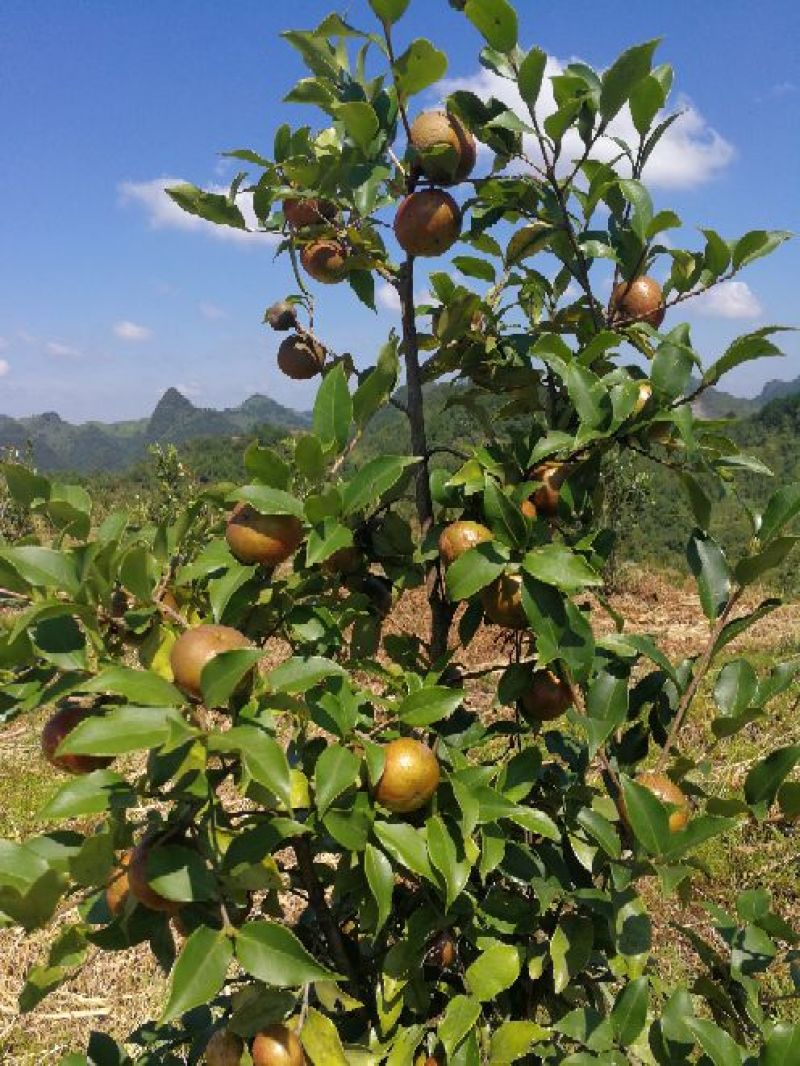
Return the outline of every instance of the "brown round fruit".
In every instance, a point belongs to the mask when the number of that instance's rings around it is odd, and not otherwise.
[[[291,229],[296,230],[315,225],[321,225],[331,222],[336,216],[336,207],[328,201],[316,198],[307,199],[285,199],[282,206],[285,219]]]
[[[532,520],[537,517],[537,509],[532,499],[526,499],[521,502],[520,509],[524,516]]]
[[[254,1066],[307,1066],[307,1060],[300,1041],[293,1031],[281,1024],[273,1024],[260,1031],[256,1036],[251,1051]]]
[[[411,738],[401,738],[389,743],[385,748],[385,762],[383,772],[375,790],[375,797],[381,805],[396,813],[410,813],[419,809],[428,803],[438,786],[440,777],[439,763],[431,749],[421,742]]]
[[[205,1049],[205,1061],[208,1066],[239,1066],[244,1052],[244,1041],[236,1034],[226,1030],[219,1030],[213,1034]]]
[[[277,355],[277,362],[280,369],[285,375],[295,380],[304,380],[312,378],[321,372],[325,363],[326,351],[324,347],[316,341],[302,337],[297,334],[284,339],[279,347]]]
[[[651,277],[645,275],[628,282],[622,281],[614,287],[611,298],[611,307],[616,315],[624,320],[645,321],[657,329],[662,323],[665,313],[661,285]]]
[[[636,783],[649,791],[664,804],[674,807],[669,816],[669,829],[673,833],[683,830],[689,822],[691,811],[688,799],[680,788],[668,777],[660,772],[648,771],[640,774],[635,778]],[[622,803],[622,814],[625,819],[626,814]]]
[[[528,621],[523,608],[521,599],[522,579],[519,574],[503,574],[482,590],[481,598],[484,611],[491,622],[506,628],[517,629],[524,629],[528,627]]]
[[[324,573],[330,576],[337,575],[349,576],[356,573],[362,568],[364,560],[361,550],[355,544],[340,549],[324,560],[321,566]]]
[[[420,168],[429,180],[438,184],[449,185],[460,182],[469,176],[475,164],[477,155],[475,139],[459,120],[443,110],[429,110],[418,115],[411,127],[411,144],[419,155]],[[437,150],[450,149],[440,155],[430,154]]]
[[[199,698],[202,694],[200,680],[203,669],[208,662],[221,652],[250,646],[249,641],[242,633],[231,627],[213,624],[203,624],[188,629],[177,639],[171,650],[170,661],[175,683],[187,694]]]
[[[154,890],[149,884],[147,872],[148,861],[151,849],[148,843],[142,842],[135,847],[131,853],[128,868],[128,882],[131,895],[142,905],[151,910],[167,913],[175,913],[181,905],[174,901],[166,899]]]
[[[566,683],[550,670],[543,669],[533,672],[530,688],[521,696],[521,706],[523,715],[528,721],[540,723],[553,720],[561,716],[573,702],[569,687]]]
[[[461,210],[450,194],[440,189],[425,189],[411,194],[402,201],[395,217],[394,230],[399,244],[407,254],[414,256],[437,256],[447,251],[459,237],[461,226]]]
[[[242,563],[248,565],[259,564],[273,568],[287,559],[296,551],[303,539],[303,529],[301,521],[293,515],[264,515],[245,502],[240,502],[234,509],[226,527],[226,539],[233,555]]]
[[[456,942],[451,933],[445,930],[434,939],[426,953],[425,960],[429,965],[442,969],[450,968],[455,963],[457,956]]]
[[[283,332],[294,328],[297,322],[297,316],[293,305],[287,301],[279,301],[270,307],[265,314],[265,321],[274,330]]]
[[[439,553],[444,564],[447,568],[459,557],[479,544],[493,540],[492,532],[485,526],[473,521],[459,520],[448,525],[441,534],[439,540]]]
[[[108,908],[113,917],[117,917],[124,909],[130,895],[130,889],[128,875],[128,868],[132,854],[132,849],[121,855],[119,866],[112,871],[108,878],[105,896]]]
[[[57,749],[62,742],[75,728],[80,723],[93,715],[92,709],[74,701],[65,701],[48,720],[42,729],[41,744],[43,755],[52,766],[73,774],[85,774],[107,767],[113,762],[113,758],[81,754],[55,754]]]
[[[301,252],[301,263],[308,274],[317,281],[324,284],[335,284],[342,281],[347,273],[347,250],[340,242],[332,240],[319,240],[306,245]]]
[[[545,517],[554,517],[557,513],[561,487],[568,474],[569,470],[566,464],[559,462],[553,461],[540,464],[532,468],[528,475],[529,479],[542,483],[533,495],[532,500],[537,513]]]

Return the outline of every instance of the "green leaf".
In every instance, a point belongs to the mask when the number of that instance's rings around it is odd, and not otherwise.
[[[253,725],[238,725],[222,733],[212,734],[209,738],[209,751],[236,751],[241,754],[245,768],[252,778],[278,797],[288,807],[292,806],[292,786],[286,754],[276,739],[263,729]]]
[[[449,910],[466,885],[470,872],[470,863],[464,858],[459,860],[458,847],[443,819],[438,815],[429,817],[426,823],[429,857],[434,868],[442,875],[446,888],[446,909]]]
[[[752,704],[758,692],[758,677],[748,660],[740,659],[727,663],[719,672],[714,689],[715,702],[723,715],[730,717],[740,717]]]
[[[714,1023],[710,1021],[689,1016],[684,1019],[684,1023],[695,1036],[704,1050],[715,1066],[742,1066],[742,1052],[732,1038],[723,1030]]]
[[[395,713],[400,720],[411,726],[427,726],[451,715],[464,700],[464,691],[444,686],[428,686],[417,690],[404,698],[396,708]]]
[[[800,743],[776,749],[752,767],[745,778],[744,791],[746,801],[756,812],[759,817],[763,816],[775,800],[779,788],[786,777],[800,761]]]
[[[604,73],[601,80],[601,89],[599,107],[602,118],[607,122],[617,114],[629,98],[633,89],[639,81],[650,73],[652,57],[659,41],[655,39],[633,47],[622,53]]]
[[[587,676],[594,656],[594,638],[591,626],[579,608],[558,589],[538,581],[525,572],[523,578],[522,603],[532,630],[536,635],[538,663],[543,666],[560,659],[566,663],[577,679]]]
[[[566,592],[575,592],[589,586],[599,586],[603,584],[604,578],[592,568],[583,556],[579,555],[564,544],[553,543],[531,551],[524,557],[522,565],[524,570],[543,583],[557,587]]]
[[[579,813],[577,821],[594,840],[613,858],[619,859],[621,852],[621,843],[616,829],[613,823],[596,811],[585,807]]]
[[[472,277],[489,282],[494,282],[496,278],[496,273],[492,264],[487,260],[472,256],[461,255],[453,257],[452,263],[459,271],[469,277]]]
[[[161,845],[148,850],[146,862],[146,875],[148,883],[161,895],[170,900],[177,902],[188,902],[209,900],[217,896],[217,883],[211,871],[200,854],[191,848],[178,845]]]
[[[721,357],[708,368],[703,375],[703,384],[715,384],[725,374],[736,367],[748,362],[766,357],[779,356],[783,354],[779,348],[769,339],[769,335],[777,331],[777,327],[763,327],[763,328],[736,338],[729,346]]]
[[[59,754],[80,754],[114,756],[133,751],[158,748],[168,740],[176,728],[180,733],[192,734],[190,729],[177,709],[126,705],[119,707],[110,706],[103,715],[93,715],[80,722],[67,736],[58,748]]]
[[[528,534],[528,528],[524,517],[520,509],[502,490],[494,479],[487,475],[485,480],[484,499],[484,510],[487,521],[493,533],[504,543],[513,548],[524,548]]]
[[[244,454],[244,463],[247,474],[256,481],[270,487],[282,490],[287,490],[291,482],[291,467],[272,449],[261,445],[255,440],[249,444]]]
[[[647,189],[641,182],[631,179],[620,179],[618,185],[625,198],[632,206],[632,211],[630,221],[631,228],[642,243],[646,243],[649,233],[650,225],[653,219],[653,206],[651,197]]]
[[[295,451],[295,461],[299,472],[304,476],[312,480],[318,480],[325,472],[325,460],[322,445],[318,437],[313,434],[302,434],[296,438]]]
[[[353,418],[359,428],[363,428],[372,416],[387,400],[396,384],[399,370],[398,347],[398,338],[393,332],[390,338],[380,351],[375,367],[368,373],[353,395]]]
[[[377,114],[371,104],[363,101],[353,101],[337,105],[336,116],[343,124],[349,136],[361,150],[366,154],[369,147],[378,132],[379,124]]]
[[[239,208],[230,202],[227,195],[206,192],[190,183],[183,183],[165,189],[166,194],[180,207],[186,212],[218,225],[224,225],[243,230],[247,228],[244,218]]]
[[[367,843],[364,854],[364,870],[368,885],[377,905],[378,915],[375,931],[376,936],[384,926],[391,912],[394,884],[394,874],[391,864],[382,851]]]
[[[737,241],[732,254],[732,266],[737,270],[749,263],[761,257],[769,254],[782,243],[792,238],[792,233],[787,231],[773,231],[755,230],[747,233]]]
[[[770,498],[763,513],[758,533],[758,537],[762,544],[772,540],[781,529],[800,514],[800,482],[796,482],[778,489]]]
[[[551,1031],[535,1022],[529,1021],[512,1021],[503,1022],[493,1033],[491,1041],[489,1066],[506,1066],[528,1055],[533,1045],[548,1038]]]
[[[5,476],[8,490],[14,501],[25,507],[30,507],[33,502],[39,500],[46,501],[50,494],[50,481],[35,473],[27,467],[21,464],[8,462],[0,464],[0,471]]]
[[[204,702],[208,708],[222,707],[228,701],[244,679],[252,670],[265,653],[259,648],[252,649],[242,648],[219,652],[205,664],[201,672],[200,683]]]
[[[172,972],[168,997],[161,1020],[164,1023],[174,1020],[187,1011],[212,1001],[222,988],[233,956],[233,945],[226,931],[200,926],[187,939],[176,962]]]
[[[380,843],[393,859],[411,871],[436,884],[437,880],[430,865],[425,833],[406,823],[394,823],[375,821],[373,830]]]
[[[338,744],[334,744],[324,749],[317,760],[314,771],[314,786],[316,805],[321,818],[334,800],[358,781],[361,769],[361,759],[348,749]]]
[[[800,1024],[785,1022],[777,1022],[767,1038],[761,1060],[761,1066],[791,1066],[800,1061]]]
[[[541,49],[535,46],[526,55],[520,64],[518,74],[518,88],[523,100],[530,111],[533,111],[540,92],[547,61],[547,54]]]
[[[336,552],[342,549],[353,545],[353,534],[351,530],[332,519],[328,518],[323,521],[322,526],[313,528],[308,537],[306,545],[306,561],[309,566],[317,565],[327,559]]]
[[[305,1051],[313,1066],[349,1066],[350,1060],[346,1055],[337,1028],[332,1020],[313,1007],[309,1007],[305,1020],[299,1034]]]
[[[305,657],[295,655],[266,674],[266,681],[274,692],[284,692],[295,695],[304,693],[326,678],[334,676],[342,676],[347,672],[337,663],[324,657],[315,656]]]
[[[79,817],[84,815],[102,813],[110,807],[129,805],[133,798],[133,794],[127,783],[121,775],[110,770],[97,770],[68,782],[44,805],[39,816],[44,819],[57,819]]]
[[[248,503],[258,512],[265,515],[292,515],[302,519],[304,515],[303,503],[294,496],[281,490],[262,485],[247,485],[232,491],[227,498],[231,502],[242,500]]]
[[[52,943],[46,965],[34,965],[26,975],[25,984],[18,997],[19,1010],[21,1014],[27,1013],[35,1007],[48,995],[74,974],[75,970],[83,964],[89,947],[84,926],[79,925],[70,925],[63,929]]]
[[[712,621],[719,617],[730,596],[731,586],[731,576],[727,561],[721,548],[709,535],[696,529],[691,536],[687,546],[687,557],[689,565],[697,583],[702,608],[707,618]]]
[[[414,40],[402,55],[398,57],[394,65],[394,70],[398,93],[401,98],[405,99],[427,88],[443,77],[446,72],[448,63],[445,53],[434,47],[430,41],[424,38]]]
[[[438,1036],[444,1046],[448,1059],[452,1061],[453,1053],[476,1023],[481,1013],[481,1003],[476,997],[464,995],[455,995],[448,1003],[443,1016],[438,1025]]]
[[[346,446],[349,436],[353,412],[352,401],[348,388],[346,374],[342,363],[338,363],[325,377],[318,391],[313,410],[313,427],[324,448],[334,448],[339,452]]]
[[[651,370],[651,381],[655,397],[664,401],[673,401],[684,394],[690,381],[695,362],[692,352],[679,336],[676,342],[674,331],[658,346]]]
[[[507,0],[467,0],[464,10],[466,15],[491,47],[502,53],[508,53],[516,46],[518,39],[518,23],[516,11]]]
[[[409,4],[410,0],[369,0],[370,6],[379,19],[388,25],[391,25],[400,19],[407,9]]]
[[[175,686],[158,675],[150,671],[139,670],[119,665],[104,667],[96,676],[80,684],[80,691],[95,693],[107,693],[122,696],[129,700],[142,705],[157,707],[182,705],[186,702],[185,698]]]
[[[766,573],[780,565],[792,551],[800,538],[800,535],[775,537],[760,553],[738,561],[734,571],[735,576],[741,585],[747,585],[756,581]]]
[[[562,918],[550,940],[549,950],[553,966],[553,980],[556,994],[563,992],[573,978],[583,971],[589,959],[594,938],[592,921],[581,916],[569,915]]]
[[[497,942],[488,947],[467,969],[464,976],[466,984],[473,996],[481,1002],[491,1001],[513,984],[519,976],[521,969],[520,950],[514,945]]]
[[[73,596],[79,592],[80,584],[74,559],[66,553],[47,548],[30,545],[0,548],[0,561],[5,561],[10,565],[29,586],[59,589]]]
[[[447,570],[446,583],[448,598],[453,601],[457,601],[467,599],[499,577],[506,567],[506,559],[491,542],[485,542],[471,549],[458,558]]]
[[[617,1042],[623,1048],[629,1047],[638,1038],[646,1023],[649,1004],[650,987],[648,978],[643,976],[629,982],[618,996],[611,1013],[611,1018]]]
[[[626,819],[636,837],[652,855],[661,855],[668,849],[671,843],[668,812],[665,806],[648,790],[622,774],[621,783]]]
[[[316,960],[289,929],[275,922],[248,922],[244,927],[236,932],[235,945],[236,957],[245,972],[271,986],[284,987],[296,987],[319,980],[340,980],[340,976],[335,974]]]
[[[394,486],[408,467],[419,462],[419,458],[407,456],[381,456],[367,462],[342,488],[342,512],[347,516],[378,503],[382,496]]]

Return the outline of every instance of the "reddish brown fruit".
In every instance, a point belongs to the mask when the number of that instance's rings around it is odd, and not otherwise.
[[[332,240],[321,240],[310,243],[303,248],[300,256],[303,267],[310,276],[319,282],[325,284],[335,284],[342,281],[347,273],[347,250],[340,242]]]
[[[236,1034],[226,1030],[219,1030],[213,1034],[205,1049],[205,1061],[208,1066],[239,1066],[244,1052],[244,1041]]]
[[[430,965],[442,969],[450,968],[455,963],[457,956],[457,949],[456,942],[451,933],[445,930],[433,940],[425,956],[425,961]]]
[[[254,1066],[307,1066],[308,1061],[304,1053],[301,1042],[294,1032],[284,1025],[274,1024],[267,1027],[256,1035],[251,1052]]]
[[[473,521],[459,520],[448,525],[441,534],[439,540],[439,553],[444,564],[447,568],[459,557],[479,544],[493,540],[492,532],[485,526]]]
[[[132,854],[132,849],[122,855],[120,859],[120,865],[113,870],[108,878],[105,896],[108,908],[113,917],[117,917],[124,909],[130,895],[130,889],[128,875],[128,868]]]
[[[520,509],[524,516],[532,520],[537,517],[537,508],[531,499],[524,499],[520,505]]]
[[[41,745],[43,754],[49,763],[55,767],[73,774],[86,774],[108,766],[114,761],[111,757],[77,754],[55,754],[57,749],[62,742],[76,727],[79,723],[92,716],[92,709],[73,701],[66,701],[46,722],[41,735]]]
[[[389,743],[385,749],[385,762],[383,772],[375,790],[375,797],[381,805],[396,813],[409,813],[419,809],[428,803],[438,786],[440,778],[439,762],[431,749],[421,742],[411,738],[401,738]]]
[[[186,630],[176,641],[171,650],[170,663],[176,685],[189,695],[199,698],[202,694],[200,681],[203,668],[212,659],[221,652],[250,646],[247,638],[237,630],[227,626],[211,624],[203,624]]]
[[[323,572],[330,576],[337,575],[349,576],[356,573],[362,569],[364,561],[363,555],[360,549],[354,545],[338,549],[321,564]]]
[[[280,301],[269,307],[265,315],[265,321],[274,330],[283,332],[294,328],[297,322],[297,315],[293,304],[287,301]]]
[[[443,110],[429,110],[418,115],[411,127],[411,145],[420,153],[419,161],[422,171],[429,180],[438,184],[449,185],[460,182],[469,176],[475,164],[477,155],[475,138],[458,119]],[[439,156],[425,154],[444,147],[452,150]]]
[[[325,364],[326,350],[322,345],[315,341],[296,335],[284,339],[279,347],[277,355],[277,362],[280,369],[285,375],[295,380],[304,380],[312,378],[321,372]]]
[[[240,502],[235,508],[226,526],[226,539],[233,554],[240,562],[248,565],[259,564],[273,568],[287,559],[296,551],[303,539],[303,527],[301,521],[293,515],[264,515],[245,502]]]
[[[395,217],[394,230],[399,244],[407,254],[415,256],[438,256],[447,251],[459,237],[461,226],[461,210],[450,194],[440,189],[426,189],[411,194],[402,201]]]
[[[175,913],[181,905],[162,896],[151,887],[148,880],[147,869],[150,847],[146,842],[142,842],[132,850],[128,867],[128,882],[131,895],[142,905],[151,910],[167,913]]]
[[[519,574],[503,574],[482,590],[481,598],[484,611],[491,622],[506,628],[523,629],[528,627],[528,621],[523,608],[521,599],[522,579]]]
[[[650,276],[641,276],[629,282],[621,282],[614,288],[611,298],[611,307],[614,314],[623,320],[645,321],[657,329],[662,323],[665,313],[661,285]]]
[[[573,702],[569,686],[552,671],[545,669],[533,672],[530,688],[521,696],[521,706],[523,715],[528,721],[538,723],[550,721],[561,716]]]
[[[640,774],[635,778],[636,783],[649,791],[663,803],[674,807],[669,816],[669,829],[673,833],[683,830],[689,822],[691,811],[689,801],[681,789],[668,777],[660,772],[648,771]],[[626,817],[623,803],[622,808],[623,817]]]
[[[282,206],[285,219],[291,229],[296,230],[315,225],[321,225],[331,222],[336,216],[336,207],[328,201],[315,198],[307,199],[285,199]]]
[[[554,517],[557,513],[561,487],[569,472],[568,466],[562,462],[553,461],[540,464],[532,468],[528,474],[529,479],[542,483],[533,495],[532,500],[538,514],[547,517]]]

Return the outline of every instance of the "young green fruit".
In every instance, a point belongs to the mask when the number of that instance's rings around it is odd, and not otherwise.
[[[260,564],[272,568],[289,558],[296,551],[303,539],[303,524],[295,515],[263,515],[246,502],[240,502],[234,509],[227,523],[225,536],[232,553],[244,565]]]
[[[177,639],[170,652],[170,663],[176,685],[189,695],[199,699],[202,694],[200,681],[203,668],[220,652],[248,647],[250,643],[242,633],[231,627],[214,624],[203,624],[188,629]]]
[[[375,790],[375,798],[383,806],[395,813],[411,813],[426,805],[438,787],[440,776],[439,762],[431,749],[421,742],[411,738],[400,738],[389,743],[384,749],[385,759],[383,772]]]
[[[422,171],[430,181],[443,185],[451,185],[462,181],[469,176],[475,164],[477,155],[475,138],[456,117],[443,110],[429,110],[418,115],[411,126],[411,145],[416,151]]]
[[[41,736],[41,747],[44,756],[50,764],[58,769],[74,774],[86,774],[109,766],[114,760],[110,757],[81,754],[64,754],[56,755],[56,751],[65,738],[83,721],[93,716],[91,709],[77,702],[66,700],[48,720],[43,728]]]
[[[394,230],[399,244],[407,254],[420,257],[438,256],[447,251],[457,240],[461,230],[461,210],[450,194],[440,189],[425,189],[411,194],[402,201],[395,217]]]

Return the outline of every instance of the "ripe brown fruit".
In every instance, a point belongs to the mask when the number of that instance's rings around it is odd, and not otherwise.
[[[538,465],[529,470],[528,479],[543,483],[533,494],[532,500],[537,513],[545,517],[554,517],[557,513],[561,487],[569,472],[567,464],[556,461],[550,461]]]
[[[324,366],[326,354],[325,348],[317,341],[297,335],[293,335],[284,339],[278,349],[277,360],[280,370],[287,376],[295,380],[304,380],[312,378],[321,372]]]
[[[461,210],[450,194],[440,189],[425,189],[411,194],[402,201],[395,217],[394,230],[399,244],[407,254],[415,256],[437,256],[447,251],[459,237],[461,226]]]
[[[573,702],[569,686],[553,672],[543,668],[533,673],[530,687],[521,696],[521,707],[523,715],[528,721],[540,723],[552,720],[561,716]]]
[[[459,557],[479,544],[493,540],[492,532],[485,526],[474,521],[460,520],[449,524],[441,534],[439,540],[439,553],[444,564],[447,568]]]
[[[537,517],[537,509],[532,499],[524,499],[519,507],[524,516],[532,520]]]
[[[273,1024],[260,1031],[256,1036],[251,1051],[254,1066],[307,1066],[308,1061],[305,1055],[299,1038],[288,1028],[281,1024]]]
[[[459,120],[443,110],[429,110],[418,115],[411,127],[411,144],[419,155],[419,164],[424,174],[430,181],[443,185],[451,185],[462,181],[469,176],[475,164],[477,155],[475,139]],[[433,149],[448,148],[452,150],[441,155],[425,155]]]
[[[364,560],[361,550],[355,544],[338,550],[322,562],[321,567],[324,573],[330,576],[337,575],[349,576],[356,573],[362,568]]]
[[[203,669],[208,662],[221,652],[250,646],[247,638],[239,631],[231,627],[213,624],[203,624],[188,629],[177,639],[171,650],[170,663],[175,683],[187,694],[199,698],[202,694],[200,680]]]
[[[445,930],[433,940],[425,956],[425,961],[430,965],[442,969],[447,969],[455,963],[457,956],[457,948],[455,939],[449,931]]]
[[[523,608],[521,599],[522,579],[519,574],[503,574],[482,590],[481,598],[484,611],[491,622],[506,628],[523,629],[528,627],[528,621]]]
[[[113,758],[109,757],[80,754],[54,754],[60,744],[76,727],[79,723],[92,716],[92,709],[74,701],[67,700],[60,706],[44,725],[41,736],[41,744],[43,755],[52,766],[73,774],[85,774],[107,767],[113,762]]]
[[[342,281],[347,273],[347,251],[344,245],[334,240],[318,240],[307,245],[302,249],[300,259],[305,270],[311,277],[323,284],[335,284]]]
[[[128,868],[132,854],[132,849],[121,855],[119,866],[112,871],[108,878],[105,896],[108,908],[113,917],[117,917],[124,909],[130,895],[130,889],[128,875]]]
[[[287,331],[294,328],[297,322],[297,316],[293,305],[287,301],[279,301],[270,307],[265,314],[265,321],[273,329],[277,331]]]
[[[291,229],[296,230],[315,225],[321,225],[331,222],[336,216],[336,209],[335,205],[326,200],[314,198],[306,199],[287,199],[283,201],[282,209],[287,223]]]
[[[440,776],[438,759],[427,745],[412,738],[400,738],[389,743],[385,749],[385,762],[383,772],[375,790],[375,797],[381,805],[396,813],[410,813],[419,809],[429,801],[438,787]]]
[[[225,536],[233,555],[242,563],[247,565],[258,564],[273,568],[287,559],[296,551],[303,539],[303,529],[301,521],[293,515],[263,515],[246,502],[240,502],[234,509],[227,523]]]
[[[636,783],[649,791],[663,803],[674,807],[669,816],[669,826],[670,832],[675,833],[684,829],[688,823],[691,813],[689,802],[682,790],[667,775],[654,771],[640,773],[635,779]]]
[[[616,285],[611,295],[611,307],[614,314],[624,320],[645,321],[657,329],[663,320],[665,313],[661,285],[651,277],[643,275],[629,282],[623,281]]]
[[[128,883],[130,892],[137,902],[151,910],[167,913],[175,913],[180,907],[179,903],[165,898],[155,891],[149,884],[147,872],[148,859],[150,854],[150,845],[143,841],[135,847],[131,853],[128,868]]]
[[[205,1054],[205,1061],[208,1066],[239,1066],[244,1052],[244,1041],[236,1034],[227,1030],[217,1030],[212,1036],[206,1047]]]

